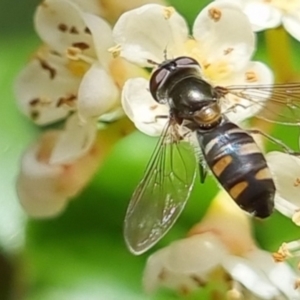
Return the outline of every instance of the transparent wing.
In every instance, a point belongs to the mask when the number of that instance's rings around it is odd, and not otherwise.
[[[167,232],[178,218],[184,207],[190,195],[194,183],[196,166],[197,164],[193,147],[187,142],[181,141],[177,131],[177,125],[173,125],[168,123],[152,155],[143,178],[137,187],[130,201],[127,211],[124,223],[124,235],[126,243],[130,251],[137,255],[143,253],[159,241]]]
[[[257,113],[256,117],[272,122],[288,125],[300,125],[300,83],[292,83],[288,84],[262,85],[229,86],[225,88],[221,88],[225,98],[227,94],[230,95],[248,100],[253,105],[261,106],[261,111]],[[266,98],[270,98],[266,102]]]

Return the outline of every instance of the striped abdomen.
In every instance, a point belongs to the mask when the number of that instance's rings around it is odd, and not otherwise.
[[[224,120],[220,125],[209,131],[197,131],[197,136],[202,152],[207,164],[217,179],[224,188],[242,209],[258,217],[263,218],[268,217],[272,212],[274,204],[275,186],[270,172],[264,157],[251,135],[232,123]]]

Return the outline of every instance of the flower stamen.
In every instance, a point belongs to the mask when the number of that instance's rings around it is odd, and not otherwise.
[[[297,209],[293,215],[292,217],[292,221],[298,226],[300,226],[300,209]]]
[[[171,6],[169,7],[164,7],[163,12],[164,17],[166,20],[170,19],[171,16],[175,13],[175,9]]]
[[[256,73],[253,71],[249,71],[245,73],[247,83],[248,82],[256,82],[258,79]]]
[[[63,105],[66,105],[70,107],[74,107],[75,109],[75,101],[77,98],[77,96],[73,94],[71,95],[70,95],[66,97],[60,97],[56,105],[58,106],[56,107],[59,107]]]
[[[283,257],[288,258],[292,257],[292,255],[288,248],[288,244],[287,243],[283,243],[280,247],[278,251],[278,254],[279,252],[282,256]]]
[[[295,224],[299,226],[300,225],[299,216],[299,210],[300,208],[294,204],[288,201],[281,197],[277,197],[275,203],[275,207],[279,212],[287,217],[292,219]]]
[[[229,300],[236,300],[243,299],[243,296],[240,291],[234,288],[230,290],[226,293],[226,298]]]
[[[273,253],[273,257],[276,262],[281,262],[287,259],[294,257],[300,257],[300,240],[290,242],[282,244],[276,253]]]
[[[216,8],[212,8],[208,10],[209,14],[209,17],[215,21],[215,22],[219,21],[222,15],[221,10],[220,10]]]
[[[120,54],[122,50],[122,46],[120,45],[116,45],[108,49],[108,53],[109,52],[112,54],[113,58],[118,58],[116,57],[120,56]]]
[[[298,177],[297,177],[294,183],[294,187],[296,187],[300,186],[300,178]]]
[[[224,50],[224,55],[227,55],[231,53],[234,49],[235,48],[230,47]]]
[[[235,280],[233,280],[231,281],[232,287],[231,289],[227,291],[226,296],[227,299],[230,300],[239,300],[244,298],[243,295],[241,285]]]
[[[300,278],[298,278],[295,282],[294,287],[295,289],[299,289],[300,287]]]
[[[66,57],[71,60],[75,61],[79,61],[80,60],[85,62],[91,65],[92,64],[95,62],[95,59],[92,58],[82,54],[82,49],[81,49],[77,47],[68,47],[66,51]]]

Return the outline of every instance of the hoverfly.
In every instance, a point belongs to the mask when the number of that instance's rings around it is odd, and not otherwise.
[[[259,131],[244,130],[230,121],[225,114],[230,110],[222,111],[222,101],[231,96],[246,99],[252,104],[264,106],[263,100],[270,96],[273,106],[258,117],[272,122],[276,122],[292,125],[300,125],[300,83],[289,84],[214,87],[202,79],[200,65],[191,57],[178,57],[159,64],[150,79],[150,91],[154,99],[159,103],[169,105],[169,112],[168,121],[153,153],[143,178],[135,190],[128,207],[124,223],[124,234],[126,243],[130,251],[137,255],[146,251],[159,241],[173,225],[182,211],[189,197],[194,183],[196,166],[199,165],[201,183],[205,180],[206,166],[239,207],[258,218],[266,218],[272,213],[274,205],[275,187],[271,174],[264,157],[250,133],[260,133],[279,144],[288,152],[293,152],[283,144],[269,136]],[[186,141],[185,136],[194,134],[201,151],[200,160],[196,159],[194,147]],[[282,107],[288,111],[283,112]]]

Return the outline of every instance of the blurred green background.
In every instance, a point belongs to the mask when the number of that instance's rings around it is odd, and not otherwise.
[[[97,174],[89,185],[78,198],[71,202],[65,212],[59,217],[49,220],[28,220],[19,205],[15,191],[14,182],[19,166],[20,155],[29,143],[35,140],[40,131],[17,111],[12,90],[13,80],[17,73],[25,64],[40,43],[33,29],[32,16],[38,1],[34,0],[13,1],[1,0],[0,7],[0,184],[0,299],[52,300],[103,299],[107,300],[162,299],[178,299],[178,295],[163,291],[151,296],[146,296],[142,290],[141,277],[148,253],[138,257],[131,255],[123,244],[122,225],[127,205],[131,195],[142,174],[156,142],[154,138],[147,137],[139,132],[135,132],[121,140],[114,148]],[[189,228],[203,216],[217,189],[213,180],[209,178],[204,187],[197,183],[185,211],[171,231],[151,252],[167,244],[172,240],[183,237]],[[272,251],[276,250],[282,241],[295,238],[298,232],[289,220],[275,213],[267,222],[256,222],[254,229],[258,240],[264,248]],[[209,1],[186,1],[174,0],[169,2],[177,8],[187,19],[191,25],[196,15]],[[291,140],[284,140],[292,146],[297,148],[299,129],[288,129],[290,134],[286,134],[286,128],[277,127],[274,133],[276,137],[291,136]],[[258,36],[259,48],[256,58],[269,62],[262,33]],[[297,55],[298,43],[290,39],[293,49],[292,57],[296,69],[300,64]],[[208,291],[201,291],[196,295],[192,295],[184,299],[205,299]]]

